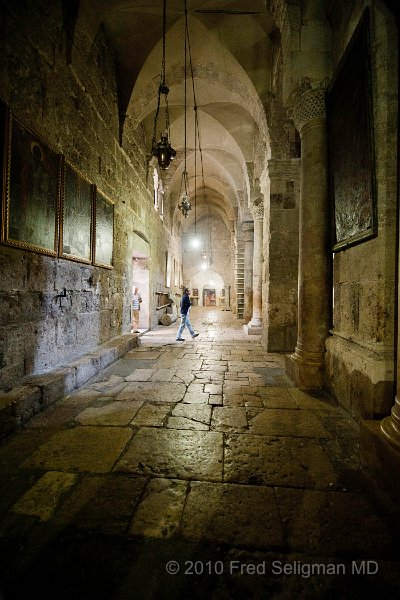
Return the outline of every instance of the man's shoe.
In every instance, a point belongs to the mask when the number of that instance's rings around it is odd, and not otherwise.
[[[192,339],[196,338],[199,334],[200,333],[195,333],[192,337]]]
[[[185,341],[185,339],[183,338],[176,338],[176,341]]]

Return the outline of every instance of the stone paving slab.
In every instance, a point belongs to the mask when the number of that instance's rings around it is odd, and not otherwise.
[[[183,400],[184,403],[195,404],[208,404],[209,398],[210,395],[208,393],[198,392],[187,392],[184,397]]]
[[[260,409],[264,408],[265,404],[264,405],[263,399],[258,396],[253,395],[249,394],[243,394],[243,398],[244,406],[247,408],[260,408]]]
[[[345,412],[340,412],[344,409],[338,409],[339,412],[334,413],[322,411],[315,411],[314,413],[325,429],[331,432],[336,437],[357,441],[359,440],[360,424],[353,421]]]
[[[210,370],[218,370],[213,368],[215,367],[222,367],[226,368],[228,364],[228,361],[224,360],[225,361],[208,358],[204,359],[204,365],[210,366]]]
[[[160,383],[164,382],[168,382],[172,380],[175,374],[176,370],[171,368],[167,369],[168,368],[163,368],[161,369],[156,369],[152,375],[150,379],[151,381],[160,382]]]
[[[186,387],[183,383],[165,382],[161,385],[156,382],[138,382],[127,385],[121,393],[116,396],[116,400],[136,400],[146,402],[172,403],[181,401],[186,391]]]
[[[60,405],[70,406],[74,405],[83,406],[86,404],[91,403],[94,399],[99,398],[103,395],[100,391],[85,387],[76,391],[65,397],[57,404]]]
[[[211,384],[206,384],[204,387],[204,392],[211,394],[222,394],[223,388],[223,386],[218,384],[214,384],[210,383]]]
[[[59,427],[73,422],[76,417],[83,408],[77,404],[78,403],[66,405],[62,402],[60,402],[32,418],[27,427],[28,428]],[[83,406],[87,405],[83,402]]]
[[[324,394],[319,397],[315,397],[294,387],[287,389],[299,407],[310,410],[326,412],[332,413],[332,414],[337,412],[337,403],[331,399],[329,400],[325,394]]]
[[[211,405],[222,406],[223,404],[223,396],[219,394],[210,394],[209,396],[208,403]]]
[[[338,476],[323,449],[317,441],[305,438],[292,438],[260,436],[249,434],[239,434],[227,436],[225,444],[224,469],[224,480],[244,484],[276,485],[312,489],[329,489],[337,483]]]
[[[184,359],[188,364],[192,364],[192,361],[198,360],[196,361],[198,361],[202,358],[198,355],[200,354],[197,349],[197,344],[196,346],[196,352],[186,351],[188,350],[182,350],[179,354],[179,359],[183,360]]]
[[[194,377],[195,377],[196,381],[200,381],[203,383],[213,383],[222,384],[224,380],[224,373],[220,372],[210,371],[197,371],[193,373]]]
[[[56,509],[61,497],[70,490],[77,480],[77,475],[70,473],[65,473],[53,471],[44,474],[14,505],[12,509],[14,513],[34,516],[39,518],[42,522],[48,521],[54,516]]]
[[[375,599],[381,597],[383,589],[386,598],[397,599],[400,586],[400,578],[399,563],[379,560],[378,565],[378,574],[371,576],[355,574],[353,561],[348,558],[325,555],[316,556],[311,554],[255,551],[234,548],[229,550],[222,560],[224,573],[228,574],[228,581],[220,578],[214,591],[214,598],[229,598],[229,590],[237,590],[241,598],[284,600],[326,600],[335,599],[342,600]],[[357,561],[359,567],[361,561]]]
[[[214,430],[226,432],[242,432],[248,429],[248,426],[245,407],[215,407],[213,410],[212,423],[212,427]]]
[[[161,404],[146,403],[140,409],[132,420],[130,424],[140,427],[140,426],[153,427],[163,427],[167,420],[167,416],[171,411],[171,405],[165,403]]]
[[[167,428],[179,430],[181,429],[186,430],[202,431],[206,431],[210,430],[210,426],[204,423],[183,417],[178,417],[170,416],[167,421]]]
[[[192,482],[183,515],[181,529],[184,536],[190,538],[212,541],[217,544],[224,543],[240,546],[251,546],[255,548],[272,547],[278,547],[283,545],[283,535],[277,506],[274,493],[271,488],[252,486],[245,486],[230,484],[213,484],[205,482]]]
[[[104,374],[101,378],[101,380],[90,384],[88,387],[91,389],[99,391],[103,394],[109,395],[114,395],[121,391],[126,384],[123,376],[112,374],[110,374],[108,378],[104,378]]]
[[[144,347],[143,348],[139,348],[130,351],[125,355],[124,359],[144,361],[145,360],[157,360],[163,354],[158,347],[152,350]]]
[[[268,408],[262,411],[249,422],[249,429],[252,434],[257,434],[273,436],[303,437],[318,438],[330,437],[330,433],[325,429],[318,418],[310,411],[306,411]]]
[[[128,425],[132,420],[142,405],[143,401],[113,401],[103,406],[97,407],[88,407],[77,415],[76,420],[83,425],[97,425],[108,426],[112,425],[117,426]]]
[[[225,386],[223,396],[223,405],[232,407],[237,406],[241,406],[241,407],[245,406],[245,401],[244,396],[240,388],[236,388],[232,390],[227,391]]]
[[[132,435],[132,431],[126,428],[118,427],[89,427],[79,427],[75,429],[63,430],[56,433],[30,457],[22,464],[23,468],[40,468],[48,470],[85,471],[96,473],[104,473],[109,472]]]
[[[171,479],[153,479],[149,483],[129,527],[129,534],[134,535],[139,535],[151,538],[168,538],[176,534],[179,528],[185,502],[188,485],[187,481]]]
[[[187,393],[191,393],[200,394],[204,392],[204,384],[197,381],[193,381],[187,388]]]
[[[111,365],[103,372],[103,376],[108,377],[111,375],[119,376],[124,378],[131,374],[135,369],[148,369],[154,367],[156,360],[144,359],[129,359],[124,357]]]
[[[254,371],[258,374],[262,376],[263,381],[265,385],[269,385],[277,387],[289,387],[294,385],[292,383],[285,373],[284,369],[280,369],[275,367],[271,368],[259,367],[254,367]]]
[[[269,386],[267,387],[259,387],[257,394],[262,398],[263,404],[266,408],[281,408],[294,409],[299,408],[299,404],[296,401],[291,393],[292,388],[288,388]]]
[[[207,425],[210,425],[212,408],[209,406],[193,404],[184,404],[180,403],[175,406],[172,412],[172,416],[177,417],[182,417],[198,421]]]
[[[16,470],[21,469],[21,465],[44,444],[50,440],[54,434],[54,428],[32,428],[20,431],[17,436],[13,436],[5,440],[0,446],[0,469],[2,473],[10,474]]]
[[[134,370],[131,374],[126,377],[126,381],[148,381],[156,371],[155,369],[145,368],[141,369],[138,369]]]
[[[382,557],[390,558],[392,554],[398,552],[398,533],[393,530],[391,524],[386,522],[383,516],[376,513],[376,507],[362,495],[351,493],[342,493],[335,491],[327,492],[276,488],[276,496],[285,534],[290,550],[336,556],[352,553],[359,558]]]
[[[85,475],[68,495],[61,506],[57,516],[57,523],[71,523],[79,529],[96,530],[108,533],[124,534],[131,520],[134,508],[141,496],[147,482],[145,478],[122,474],[118,476],[108,474],[104,475]]]
[[[195,379],[194,375],[190,372],[186,373],[179,372],[179,374],[176,373],[171,381],[174,383],[183,383],[186,385],[188,385],[194,381]]]
[[[123,456],[115,466],[114,471],[130,472],[150,476],[183,479],[192,479],[214,481],[222,481],[222,451],[223,439],[221,433],[204,431],[171,430],[165,429],[141,428],[132,440]]]
[[[155,367],[159,369],[173,369],[177,375],[190,372],[197,371],[201,370],[203,361],[199,359],[187,359],[186,357],[182,358],[172,357],[170,358],[161,360],[156,363]]]

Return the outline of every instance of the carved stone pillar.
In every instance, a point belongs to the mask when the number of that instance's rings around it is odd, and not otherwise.
[[[244,309],[243,318],[246,323],[249,322],[252,316],[253,308],[253,265],[254,243],[254,229],[253,222],[249,221],[243,223],[244,243]]]
[[[327,137],[324,89],[311,89],[301,95],[292,113],[295,124],[300,133],[302,146],[301,157],[301,179],[299,225],[298,329],[296,350],[288,360],[286,366],[288,374],[300,389],[311,390],[323,387],[325,374],[325,342],[329,334],[329,270],[328,243],[329,221],[327,159]]]
[[[254,241],[253,264],[253,305],[252,318],[246,327],[248,335],[261,335],[262,331],[262,260],[263,238],[263,225],[264,207],[262,198],[258,198],[256,202],[253,202],[250,208],[254,219]]]

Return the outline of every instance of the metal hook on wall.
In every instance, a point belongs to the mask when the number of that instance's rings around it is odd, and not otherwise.
[[[63,308],[62,299],[67,297],[67,291],[64,287],[62,293],[55,296],[54,299],[55,300],[59,299],[59,306]]]

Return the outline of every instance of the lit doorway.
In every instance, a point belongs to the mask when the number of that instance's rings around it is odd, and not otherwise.
[[[150,328],[149,293],[149,258],[138,252],[134,252],[132,259],[132,295],[136,286],[137,287],[142,299],[140,306],[138,330],[140,332],[144,332]],[[131,316],[131,324],[132,322],[132,314]]]
[[[203,288],[203,306],[216,306],[216,290],[214,289],[207,288]]]

